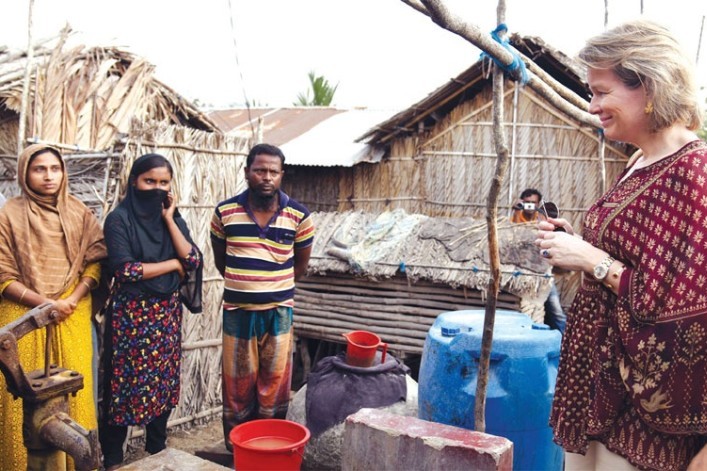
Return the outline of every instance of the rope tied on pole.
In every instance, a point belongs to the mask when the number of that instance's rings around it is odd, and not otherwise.
[[[492,38],[506,49],[513,57],[513,62],[508,65],[504,64],[486,52],[480,54],[480,59],[488,58],[492,60],[495,64],[515,80],[524,85],[529,82],[529,75],[525,65],[518,51],[511,47],[508,38],[504,36],[508,31],[508,26],[504,23],[500,23],[490,34]]]

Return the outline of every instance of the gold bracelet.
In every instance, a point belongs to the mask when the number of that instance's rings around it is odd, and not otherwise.
[[[608,279],[616,280],[618,281],[617,290],[618,290],[620,283],[620,279],[623,272],[626,268],[626,265],[622,264],[621,263],[620,267],[609,276],[606,277],[606,282],[605,280],[604,285],[610,289],[612,289],[612,286]]]
[[[25,288],[20,297],[18,301],[18,304],[21,304],[25,295],[28,290],[28,288]]]
[[[626,265],[622,264],[619,269],[612,274],[612,277],[615,279],[621,280],[620,279],[623,272],[626,268]]]
[[[80,281],[88,288],[89,292],[93,289],[92,288],[90,284],[83,280]]]

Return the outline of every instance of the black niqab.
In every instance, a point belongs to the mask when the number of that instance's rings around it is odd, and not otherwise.
[[[175,258],[179,258],[168,230],[162,218],[163,203],[167,197],[167,192],[161,189],[139,190],[134,186],[135,179],[141,174],[153,168],[161,166],[154,163],[166,162],[163,156],[156,154],[147,154],[137,159],[133,165],[126,197],[108,217],[104,229],[111,248],[108,261],[110,273],[114,273],[126,264],[135,262],[156,263]],[[176,270],[150,279],[145,279],[123,286],[124,289],[141,291],[150,294],[166,296],[181,288],[180,293],[181,300],[192,313],[201,312],[202,264],[198,269],[187,273],[187,278],[183,284]],[[182,233],[192,246],[196,247],[191,237],[186,223],[175,208],[174,220]],[[126,230],[128,234],[120,234]]]

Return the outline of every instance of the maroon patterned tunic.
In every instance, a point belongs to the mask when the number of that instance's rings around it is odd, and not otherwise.
[[[672,155],[650,166],[637,170],[624,181],[618,183],[590,208],[585,219],[584,239],[626,264],[627,268],[622,274],[618,296],[589,277],[585,277],[569,312],[551,418],[556,442],[569,452],[586,453],[589,440],[598,440],[637,467],[644,469],[683,470],[707,441],[707,359],[707,143],[694,141]]]

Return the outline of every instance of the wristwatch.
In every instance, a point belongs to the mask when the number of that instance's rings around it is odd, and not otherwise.
[[[593,275],[595,279],[600,282],[605,279],[612,264],[613,264],[615,260],[612,256],[608,256],[593,268]]]

